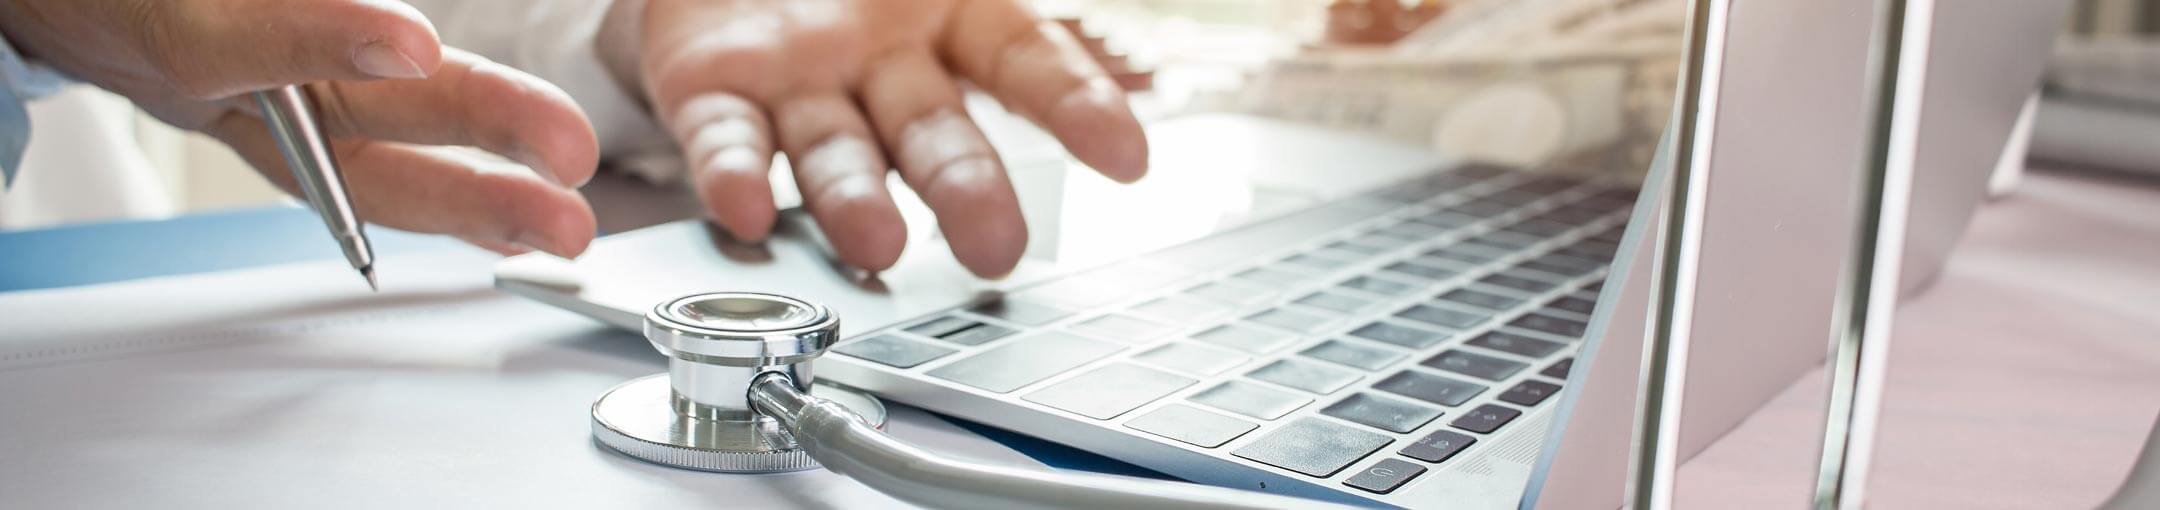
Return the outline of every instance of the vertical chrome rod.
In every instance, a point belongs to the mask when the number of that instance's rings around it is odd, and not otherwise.
[[[1655,257],[1653,300],[1641,369],[1627,501],[1634,510],[1663,510],[1671,507],[1677,467],[1682,406],[1703,230],[1703,224],[1721,88],[1731,0],[1694,0],[1689,6],[1681,87],[1677,93],[1672,164]]]
[[[1934,0],[1877,0],[1865,97],[1869,120],[1853,234],[1853,250],[1847,260],[1833,313],[1829,355],[1830,389],[1813,503],[1818,510],[1851,510],[1861,508],[1881,397],[1894,310],[1898,300],[1902,252],[1916,155],[1921,93],[1925,86]]]

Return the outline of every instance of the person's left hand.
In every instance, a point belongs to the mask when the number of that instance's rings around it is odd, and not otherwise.
[[[629,49],[614,52],[603,46],[619,79],[643,91],[662,123],[682,145],[693,185],[716,221],[737,238],[754,241],[768,236],[776,216],[767,176],[774,149],[788,154],[806,206],[846,263],[872,271],[896,263],[906,239],[905,226],[886,186],[885,173],[894,167],[935,213],[958,261],[978,276],[1002,276],[1015,268],[1028,236],[1011,182],[991,146],[963,110],[960,79],[974,83],[1057,137],[1077,158],[1115,180],[1134,181],[1147,171],[1147,142],[1122,93],[1067,32],[1036,17],[1016,0],[650,0],[618,2],[642,26]]]

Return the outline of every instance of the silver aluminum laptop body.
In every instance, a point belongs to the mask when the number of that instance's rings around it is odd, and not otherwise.
[[[1461,164],[1408,148],[1325,131],[1238,116],[1197,116],[1151,125],[1154,174],[1137,186],[1113,186],[1034,144],[1002,143],[1035,235],[1022,268],[1004,282],[975,281],[954,264],[917,204],[908,204],[912,241],[899,266],[874,278],[835,267],[807,220],[790,213],[773,241],[757,247],[731,243],[698,222],[678,222],[608,237],[575,263],[531,255],[509,259],[498,268],[498,287],[631,329],[651,304],[671,295],[717,289],[773,292],[826,302],[845,318],[850,343],[820,363],[819,377],[872,390],[887,398],[1086,449],[1194,481],[1335,500],[1408,506],[1499,507],[1516,505],[1535,473],[1540,507],[1614,508],[1621,498],[1647,279],[1649,204],[1628,201],[1627,183],[1572,181]],[[1822,359],[1830,298],[1848,235],[1867,1],[1750,2],[1736,14],[1725,115],[1762,122],[1722,122],[1704,269],[1705,312],[1691,372],[1685,450],[1691,456]],[[1947,157],[1921,173],[1955,181],[1916,199],[1911,254],[1943,255],[1984,191],[1985,169]],[[1989,119],[1974,119],[1935,147],[1951,155],[2001,146]],[[1614,266],[1581,267],[1602,249]],[[1592,361],[1570,371],[1555,366],[1578,355]],[[1395,336],[1365,330],[1375,324],[1394,325]],[[1048,358],[1062,364],[1012,369]]]

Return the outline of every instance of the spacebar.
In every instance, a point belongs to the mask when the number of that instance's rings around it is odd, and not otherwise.
[[[1393,210],[1397,206],[1364,200],[1358,196],[1351,196],[1330,204],[1295,212],[1276,218],[1231,229],[1212,236],[1169,248],[1145,257],[1151,260],[1197,271],[1219,270],[1223,265],[1248,260],[1258,253],[1263,253],[1308,239]]]

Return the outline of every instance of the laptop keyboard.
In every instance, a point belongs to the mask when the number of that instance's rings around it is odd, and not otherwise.
[[[1385,457],[1328,485],[1371,495],[1392,492],[1505,430],[1561,392],[1633,198],[1633,192],[1574,180],[1473,166],[1436,174],[1131,261],[1052,280],[993,300],[846,341],[832,350],[913,377],[959,385],[1059,411],[1070,418],[1182,443],[1229,461],[1257,463],[1325,482],[1377,454]]]

